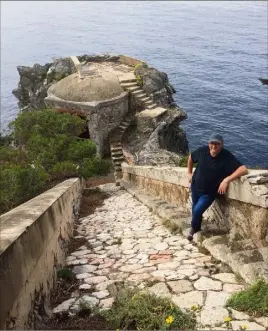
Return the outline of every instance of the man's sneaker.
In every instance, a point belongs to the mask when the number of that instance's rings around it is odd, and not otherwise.
[[[191,241],[193,240],[193,236],[195,232],[193,229],[191,229],[188,236],[187,237],[188,240]]]
[[[198,230],[191,229],[188,236],[187,237],[188,240],[191,241],[193,240],[193,235],[198,232],[201,231],[202,231],[202,229]]]
[[[187,239],[191,242],[193,239],[193,235],[189,234],[187,237]]]

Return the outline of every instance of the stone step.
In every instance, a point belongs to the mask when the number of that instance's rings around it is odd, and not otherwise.
[[[118,160],[120,160],[121,164],[124,160],[124,156],[122,155],[111,155],[112,161],[114,162]]]
[[[132,118],[130,117],[128,118],[127,118],[122,122],[120,123],[124,125],[128,125],[132,122]]]
[[[131,93],[139,90],[140,89],[138,85],[137,86],[129,87],[128,86],[127,91],[131,92]]]
[[[237,273],[248,283],[254,282],[257,278],[262,277],[268,280],[268,248],[266,247],[259,248],[253,249],[248,249],[237,251],[236,252],[232,251],[232,242],[228,241],[230,235],[225,235],[223,236],[213,236],[207,239],[202,242],[202,246],[204,247],[217,259],[228,265],[232,268],[233,272]],[[241,244],[237,240],[237,246],[240,247],[243,245],[244,239]]]
[[[149,101],[151,101],[150,97],[146,97],[148,96],[140,98],[136,98],[141,102],[145,103]]]
[[[149,109],[153,109],[157,107],[157,106],[154,102],[152,105],[148,105],[147,108]]]
[[[111,149],[115,149],[117,150],[120,149],[118,150],[122,149],[122,145],[121,142],[116,142],[118,143],[114,143],[110,145]]]
[[[133,91],[132,94],[136,97],[143,96],[141,97],[145,96],[143,97],[147,96],[142,89],[138,89],[140,90]]]
[[[110,141],[110,146],[114,146],[117,145],[117,147],[121,147],[121,148],[123,147],[118,145],[120,144],[121,146],[121,140],[117,140],[119,139],[115,140],[110,140],[109,143]]]
[[[132,81],[134,82],[128,82],[119,84],[124,88],[128,88],[136,86],[139,86],[136,81]]]
[[[111,151],[112,158],[113,157],[119,157],[123,156],[123,153],[122,148],[119,150],[115,150]]]
[[[122,155],[119,156],[113,156],[112,158],[114,162],[118,162],[117,161],[119,162],[120,160],[121,164],[124,159],[124,156]]]
[[[122,150],[122,146],[118,147],[120,146],[116,147],[112,147],[110,148],[111,152],[121,151]]]
[[[121,166],[121,165],[123,161],[124,160],[116,160],[118,161],[113,160],[114,165],[117,166]]]
[[[151,99],[147,101],[145,101],[145,105],[149,105],[154,104],[153,100]]]
[[[157,108],[149,109],[148,108],[141,112],[136,115],[136,116],[140,118],[145,117],[155,118],[167,112],[167,109],[165,108],[159,107],[155,107]]]
[[[112,138],[114,137],[110,138],[110,142],[111,140],[115,140],[114,141],[110,143],[110,147],[112,148],[113,147],[121,147],[122,149],[122,145],[121,140],[120,140],[116,138]]]
[[[119,171],[123,170],[122,169],[121,165],[115,165],[114,168],[114,170]]]
[[[121,127],[125,127],[126,128],[130,125],[131,121],[128,122],[126,121],[122,122],[120,125]]]
[[[115,132],[113,136],[113,138],[112,136],[109,140],[111,144],[113,144],[120,143],[121,145],[121,136],[120,132]]]
[[[118,77],[120,83],[122,86],[122,83],[136,82],[137,81],[136,77],[133,72],[128,72],[130,73],[126,73],[121,76]]]
[[[119,131],[123,130],[124,131],[127,129],[129,125],[122,125],[122,124],[118,127]]]

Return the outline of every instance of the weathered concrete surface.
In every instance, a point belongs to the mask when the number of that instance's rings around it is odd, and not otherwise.
[[[56,268],[65,263],[66,246],[71,235],[73,222],[76,216],[77,216],[83,184],[79,179],[75,178],[67,180],[53,188],[8,212],[0,217],[1,234],[0,255],[0,328],[4,329],[9,327],[19,329],[32,328],[32,321],[28,319],[29,314],[33,308],[34,301],[49,292],[53,284]]]
[[[196,311],[198,324],[197,329],[215,330],[221,325],[223,330],[228,330],[228,326],[224,319],[231,317],[231,311],[225,307],[227,300],[236,290],[231,288],[232,285],[239,285],[243,288],[233,273],[224,271],[225,267],[219,263],[215,265],[211,256],[200,252],[194,244],[190,244],[182,235],[173,233],[162,225],[162,220],[148,209],[145,205],[138,201],[125,191],[110,184],[98,186],[111,196],[104,201],[104,206],[96,209],[94,213],[81,219],[77,230],[79,234],[87,240],[90,248],[80,247],[68,257],[68,266],[72,268],[84,289],[75,300],[70,299],[52,309],[54,313],[68,310],[74,313],[78,303],[84,295],[92,306],[110,308],[120,287],[127,284],[154,294],[161,297],[169,298],[183,310],[190,309]],[[233,318],[234,330],[241,324],[251,326],[250,317],[237,311]],[[266,322],[265,318],[254,318],[255,330],[262,330]],[[78,269],[76,264],[82,259],[88,261],[82,268]],[[89,278],[80,277],[77,272],[90,272]]]

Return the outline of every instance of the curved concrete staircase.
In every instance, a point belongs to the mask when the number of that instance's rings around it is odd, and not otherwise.
[[[111,156],[115,171],[114,174],[116,182],[116,185],[120,185],[119,181],[121,178],[122,171],[121,164],[124,160],[124,158],[121,140],[123,135],[128,127],[132,121],[132,118],[130,114],[127,117],[122,120],[120,124],[113,132],[110,136],[109,140],[110,146]]]
[[[152,99],[148,96],[146,94],[137,83],[136,79],[135,77],[132,81],[122,82],[120,82],[121,86],[127,91],[133,95],[137,103],[143,104],[144,108],[150,109],[153,109],[157,107],[157,106]]]
[[[119,77],[119,81],[124,90],[134,96],[136,102],[144,107],[143,111],[139,112],[140,117],[156,117],[160,116],[165,113],[167,109],[160,107],[148,96],[146,94],[137,83],[137,79],[133,73],[128,73]],[[129,112],[125,117],[120,124],[110,135],[110,145],[111,155],[112,161],[114,165],[116,185],[120,185],[119,181],[122,176],[122,170],[121,165],[124,160],[124,158],[121,141],[123,135],[133,119],[133,113]]]

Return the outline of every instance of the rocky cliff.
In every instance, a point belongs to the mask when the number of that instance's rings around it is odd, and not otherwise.
[[[135,118],[123,136],[122,140],[125,156],[128,155],[131,161],[140,164],[165,165],[177,165],[182,157],[188,153],[188,142],[185,134],[183,130],[179,125],[187,116],[174,101],[173,95],[176,91],[170,83],[167,74],[147,65],[141,65],[137,64],[131,69],[134,73],[137,79],[137,83],[143,91],[157,106],[167,109],[164,115],[157,120],[142,120]],[[77,69],[70,57],[66,58],[58,58],[44,65],[36,64],[31,67],[17,66],[20,78],[18,87],[12,91],[18,100],[19,108],[23,111],[31,111],[45,108],[46,104],[44,100],[47,96],[47,89],[60,80],[76,72]],[[120,55],[117,56],[107,54],[103,55],[82,55],[77,57],[82,65],[104,63],[111,66],[121,66],[120,59]],[[131,101],[131,111],[137,114],[143,110],[143,106],[137,103],[137,99],[130,95]]]

